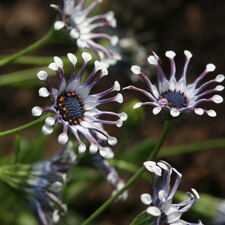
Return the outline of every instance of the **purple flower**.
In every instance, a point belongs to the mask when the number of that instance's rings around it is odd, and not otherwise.
[[[62,203],[60,193],[62,188],[67,180],[67,173],[71,170],[75,163],[76,157],[72,148],[72,143],[69,143],[66,149],[63,148],[57,153],[50,158],[44,161],[38,162],[34,164],[30,165],[24,164],[14,164],[3,166],[4,172],[4,181],[11,189],[22,197],[33,212],[36,217],[38,221],[41,225],[46,225],[55,224],[59,220],[60,216],[64,214],[67,210],[67,206]]]
[[[180,203],[174,204],[172,202],[174,196],[180,183],[182,175],[175,169],[173,168],[167,163],[163,161],[156,163],[152,161],[148,161],[144,163],[144,165],[148,171],[152,172],[153,196],[146,193],[141,195],[141,200],[144,204],[148,205],[147,211],[152,217],[151,225],[196,225],[195,223],[191,223],[184,221],[180,219],[183,213],[187,211],[196,203],[199,196],[196,190],[192,189],[193,194],[188,192],[187,191],[188,199]],[[177,177],[174,184],[170,190],[170,182],[171,176],[174,171]],[[203,225],[200,220],[197,225]]]
[[[91,90],[100,79],[108,74],[107,70],[99,61],[95,61],[93,70],[89,76],[83,81],[81,81],[87,64],[91,59],[90,53],[82,52],[83,64],[77,76],[75,76],[77,59],[73,54],[69,53],[67,54],[69,59],[72,64],[72,69],[70,78],[67,84],[64,74],[62,59],[54,57],[55,62],[50,64],[49,68],[57,72],[59,80],[59,85],[58,89],[52,86],[48,79],[48,74],[44,71],[40,71],[37,75],[39,79],[45,81],[48,87],[48,91],[45,87],[39,88],[39,96],[46,97],[50,96],[53,102],[53,105],[41,108],[36,105],[32,110],[32,114],[35,116],[40,116],[45,111],[50,111],[55,113],[55,115],[46,119],[45,124],[42,129],[43,133],[47,135],[53,132],[53,127],[61,122],[63,126],[63,131],[59,136],[57,141],[61,144],[65,144],[68,140],[68,136],[67,134],[68,128],[71,130],[79,145],[78,149],[79,153],[84,153],[86,149],[86,145],[80,139],[79,134],[83,135],[86,138],[90,145],[90,152],[95,154],[99,148],[101,156],[107,157],[107,152],[109,152],[109,148],[103,148],[92,134],[93,132],[102,134],[107,140],[109,145],[115,145],[117,141],[116,137],[111,137],[103,128],[99,127],[99,124],[114,124],[119,127],[122,126],[123,121],[127,119],[127,115],[123,113],[118,114],[110,111],[102,111],[96,108],[103,104],[116,101],[115,102],[123,103],[123,98],[120,93],[115,96],[103,99],[106,95],[118,90],[119,92],[120,88],[119,82],[115,81],[114,85],[109,89],[96,94],[90,94]],[[112,121],[101,119],[101,115],[114,116],[116,120]]]
[[[119,54],[114,52],[108,48],[107,48],[96,42],[96,39],[105,39],[109,41],[112,45],[116,45],[118,42],[118,37],[109,35],[104,33],[98,33],[95,29],[106,27],[116,27],[116,21],[114,17],[114,12],[110,11],[106,14],[89,17],[88,16],[92,11],[102,0],[93,0],[91,4],[85,8],[84,7],[86,0],[82,0],[76,4],[76,0],[61,0],[59,6],[52,4],[50,5],[59,12],[62,20],[56,22],[54,26],[55,30],[61,30],[62,28],[66,28],[70,34],[71,38],[76,39],[77,41],[77,46],[80,48],[85,48],[89,49],[94,52],[107,67],[111,64],[113,64],[121,58]]]
[[[203,115],[205,113],[212,117],[216,117],[216,113],[213,109],[209,110],[197,107],[200,103],[211,102],[219,103],[223,102],[223,98],[219,95],[215,95],[211,97],[206,97],[210,94],[224,89],[225,86],[219,85],[214,88],[207,90],[205,90],[208,86],[214,83],[221,83],[224,79],[224,75],[220,74],[216,76],[216,78],[203,83],[199,87],[198,85],[207,74],[215,70],[215,65],[211,64],[208,64],[202,74],[198,76],[194,82],[187,85],[186,78],[188,66],[192,55],[189,51],[185,50],[184,53],[186,58],[184,67],[183,72],[179,80],[176,79],[175,74],[176,69],[175,66],[174,58],[176,54],[172,51],[167,51],[165,55],[169,58],[171,67],[170,79],[168,80],[159,64],[159,57],[155,54],[148,57],[148,62],[155,67],[158,73],[158,88],[152,84],[152,82],[141,72],[141,68],[138,66],[132,66],[131,68],[132,72],[138,75],[145,81],[149,88],[150,92],[133,86],[130,86],[125,89],[128,89],[138,91],[147,96],[151,100],[147,102],[140,102],[135,104],[134,108],[140,107],[144,105],[151,105],[154,107],[153,114],[157,114],[163,109],[168,110],[172,117],[177,117],[183,112],[194,112],[199,115]]]

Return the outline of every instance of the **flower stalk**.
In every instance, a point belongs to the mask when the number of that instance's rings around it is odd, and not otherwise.
[[[124,186],[123,188],[122,188],[110,198],[100,207],[88,218],[81,224],[83,225],[87,225],[89,224],[97,217],[110,205],[125,191],[144,173],[145,169],[145,168],[143,165],[133,176]],[[148,158],[148,160],[154,160],[158,153],[160,149],[163,144],[168,133],[169,129],[171,125],[172,120],[166,120],[164,126],[163,130],[159,139],[159,140],[154,149]]]

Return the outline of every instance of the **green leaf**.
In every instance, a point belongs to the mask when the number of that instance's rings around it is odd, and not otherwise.
[[[152,216],[145,211],[142,212],[135,218],[131,224],[132,225],[149,225],[151,220]]]

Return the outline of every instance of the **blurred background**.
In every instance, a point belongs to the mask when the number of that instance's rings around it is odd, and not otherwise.
[[[184,50],[190,50],[193,55],[188,71],[188,81],[192,82],[205,68],[205,64],[212,63],[216,65],[216,71],[208,75],[206,79],[213,79],[217,74],[224,73],[225,51],[225,2],[220,0],[201,0],[197,1],[173,0],[166,1],[152,0],[104,0],[98,10],[102,12],[114,10],[117,21],[117,27],[115,32],[120,38],[119,48],[115,49],[123,55],[122,61],[113,66],[109,70],[111,77],[106,77],[102,84],[110,87],[115,80],[119,81],[122,87],[128,86],[132,83],[142,88],[147,88],[143,81],[135,80],[130,70],[131,65],[138,65],[142,67],[144,73],[156,81],[156,72],[147,62],[147,58],[154,50],[161,59],[161,66],[168,75],[170,71],[168,59],[164,55],[166,50],[174,50],[177,55],[175,59],[178,75],[182,72],[184,61]],[[34,0],[0,0],[0,56],[8,55],[19,51],[38,40],[46,34],[52,25],[57,14],[49,5],[53,3],[58,5],[58,1]],[[224,160],[225,156],[224,147],[201,152],[163,158],[184,175],[179,189],[186,192],[195,187],[200,193],[208,193],[220,198],[225,198],[225,180],[224,176],[225,168]],[[169,147],[225,137],[225,129],[224,104],[207,104],[204,108],[217,110],[217,118],[211,118],[206,115],[200,116],[187,114],[174,121],[171,129],[163,147]],[[34,119],[31,114],[31,110],[34,105],[42,106],[44,102],[37,93],[40,84],[35,77],[29,84],[14,84],[0,87],[0,126],[1,130],[11,129],[27,123]],[[129,189],[129,198],[124,202],[118,202],[112,205],[96,220],[96,224],[106,225],[121,224],[130,224],[136,215],[145,209],[139,199],[142,192],[150,192],[150,185],[145,181],[141,179]],[[121,128],[106,126],[107,131],[121,142],[126,136],[127,140],[125,150],[146,139],[159,139],[163,126],[163,119],[161,114],[154,116],[151,107],[145,106],[143,110],[143,118],[138,121],[138,125],[129,133],[130,127],[126,126]],[[87,217],[106,201],[110,197],[112,189],[106,182],[102,182],[86,193],[81,198],[77,197],[68,201],[72,216],[76,212],[82,217]],[[4,198],[11,199],[8,205],[0,204],[0,224],[16,224],[10,220],[6,221],[6,214],[20,218],[16,221],[28,221],[20,217],[22,212],[20,207],[13,205],[17,198],[1,186],[0,193],[5,193]],[[72,43],[66,44],[56,44],[52,43],[29,54],[31,56],[64,56],[68,52],[74,52],[76,49]],[[5,157],[15,150],[15,135],[0,139],[1,158]],[[58,149],[57,136],[56,134],[46,140],[43,153],[47,157]],[[11,73],[37,66],[29,65],[10,64],[0,68],[0,76],[7,73]],[[30,146],[29,140],[34,140],[39,135],[41,127],[36,127],[20,133],[24,138],[24,146]],[[124,100],[125,104],[135,99],[145,100],[145,97],[131,91],[123,91]],[[121,177],[126,181],[131,177],[131,173],[122,173]],[[113,110],[118,109],[118,104],[110,104],[105,107]],[[113,148],[115,155],[119,152],[120,145]],[[26,217],[29,213],[29,209],[24,208]],[[0,194],[1,202],[4,196]],[[23,205],[22,200],[19,205]]]

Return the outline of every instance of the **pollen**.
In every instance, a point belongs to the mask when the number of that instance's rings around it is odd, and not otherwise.
[[[77,96],[76,94],[72,92],[68,92],[59,97],[57,104],[57,107],[63,119],[64,120],[68,122],[69,122],[70,125],[74,125],[79,124],[82,120],[86,118],[86,116],[84,115],[86,108],[83,103],[81,96]]]
[[[188,103],[187,96],[183,93],[179,91],[175,90],[174,91],[170,90],[166,91],[163,91],[163,92],[159,98],[160,99],[165,98],[167,101],[168,102],[164,105],[171,107],[171,108],[175,108],[180,109],[184,107],[187,107]]]

